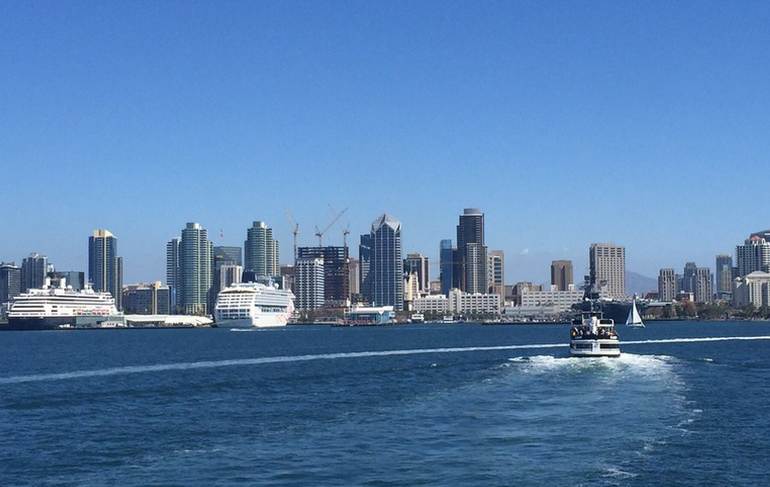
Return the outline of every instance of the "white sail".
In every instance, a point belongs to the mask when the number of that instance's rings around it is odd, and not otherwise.
[[[636,306],[636,300],[634,299],[626,321],[626,325],[640,327],[645,327],[643,322]]]

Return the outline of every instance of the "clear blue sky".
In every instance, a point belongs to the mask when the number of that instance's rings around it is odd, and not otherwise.
[[[713,267],[714,253],[729,252],[750,232],[770,227],[770,2],[626,2],[614,1],[507,2],[65,2],[5,1],[0,4],[0,166],[3,184],[0,259],[18,261],[32,250],[47,254],[59,269],[86,269],[87,236],[95,228],[108,228],[118,236],[128,282],[164,278],[164,244],[189,221],[200,221],[220,244],[242,244],[246,228],[254,218],[270,222],[281,241],[282,261],[291,260],[291,235],[284,211],[289,208],[300,223],[302,243],[312,243],[312,226],[329,221],[330,208],[351,208],[326,241],[341,242],[341,230],[347,223],[356,237],[384,210],[402,221],[405,249],[436,257],[441,238],[454,238],[457,216],[465,206],[481,207],[487,214],[487,245],[506,251],[508,280],[546,281],[551,258],[574,258],[577,276],[585,272],[587,248],[591,241],[613,241],[627,246],[628,268],[654,277],[661,266],[681,267],[687,259]]]

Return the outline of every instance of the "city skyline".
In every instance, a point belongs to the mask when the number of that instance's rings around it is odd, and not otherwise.
[[[424,253],[437,276],[438,241],[455,238],[456,215],[464,208],[480,207],[486,212],[487,244],[506,253],[506,279],[546,282],[551,260],[572,260],[576,278],[589,269],[584,248],[591,242],[614,242],[628,248],[627,268],[653,278],[661,267],[678,267],[687,260],[711,264],[715,254],[732,253],[736,240],[764,226],[764,205],[736,205],[715,196],[716,187],[761,195],[770,173],[766,85],[769,5],[753,4],[736,9],[708,2],[686,5],[658,2],[642,5],[597,4],[589,10],[576,5],[423,3],[395,8],[384,5],[354,6],[233,4],[226,9],[200,4],[184,6],[189,23],[179,23],[174,2],[149,9],[144,5],[51,5],[13,4],[0,19],[1,65],[9,75],[0,79],[3,101],[0,164],[7,181],[1,259],[17,261],[36,250],[64,269],[83,269],[87,256],[80,237],[103,227],[119,235],[126,283],[163,278],[163,246],[185,222],[196,221],[208,228],[214,245],[242,245],[243,231],[254,219],[271,223],[283,257],[292,255],[289,209],[300,226],[301,245],[313,244],[313,228],[331,221],[329,206],[349,209],[326,241],[340,245],[344,226],[364,232],[373,215],[389,212],[403,222],[403,251]],[[54,186],[23,184],[32,168]],[[385,174],[400,178],[402,184],[381,185]]]

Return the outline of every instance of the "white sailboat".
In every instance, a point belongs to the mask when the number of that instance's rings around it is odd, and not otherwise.
[[[645,326],[640,315],[636,306],[636,299],[634,299],[626,321],[626,325],[631,327],[644,328]]]

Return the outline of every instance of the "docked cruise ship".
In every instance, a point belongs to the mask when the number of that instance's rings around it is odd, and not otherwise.
[[[77,291],[66,285],[64,279],[59,280],[58,287],[52,285],[50,279],[46,279],[44,287],[37,289],[31,289],[13,298],[8,311],[8,329],[15,330],[33,330],[66,329],[84,326],[92,327],[109,326],[118,322],[122,322],[122,318],[115,305],[115,301],[111,294],[106,292],[97,292],[87,286],[85,289]]]
[[[286,325],[294,310],[294,294],[289,290],[278,289],[276,286],[259,283],[237,283],[224,289],[218,294],[214,311],[215,322],[218,327],[227,328],[277,327]]]

